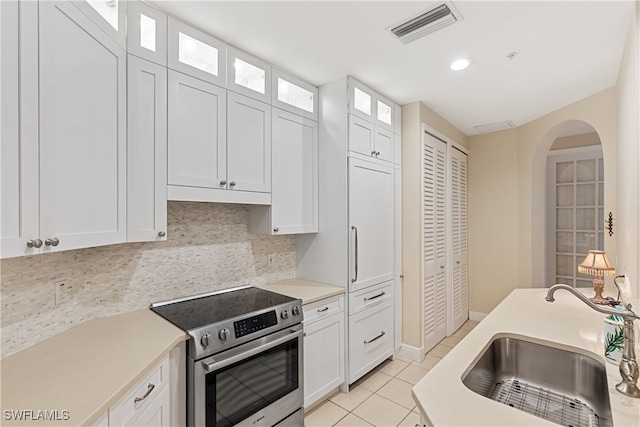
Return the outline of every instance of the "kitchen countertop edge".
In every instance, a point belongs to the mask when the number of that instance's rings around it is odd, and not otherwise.
[[[346,292],[345,288],[307,280],[301,279],[288,279],[282,281],[256,286],[259,288],[278,293],[295,298],[300,298],[303,306],[323,299],[342,294]]]
[[[615,385],[621,380],[618,365],[606,362],[603,355],[604,327],[604,315],[595,311],[566,291],[555,292],[555,303],[545,302],[546,289],[516,289],[508,296],[412,388],[412,397],[430,426],[519,426],[558,426],[556,424],[507,406],[477,394],[466,388],[461,380],[476,359],[497,335],[518,335],[535,342],[550,343],[554,346],[588,355],[602,361],[606,368],[613,422],[617,426],[640,426],[640,400],[625,396],[615,390]],[[584,289],[585,294],[594,292]],[[483,419],[482,414],[491,414]],[[639,301],[633,301],[635,307]]]

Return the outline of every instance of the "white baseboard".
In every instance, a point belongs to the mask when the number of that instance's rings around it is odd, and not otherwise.
[[[399,356],[410,360],[420,362],[423,360],[424,352],[422,347],[420,348],[414,347],[406,344],[402,344],[399,350]]]
[[[479,322],[483,320],[487,315],[486,313],[477,312],[473,311],[470,311],[469,314],[469,318],[470,320]]]

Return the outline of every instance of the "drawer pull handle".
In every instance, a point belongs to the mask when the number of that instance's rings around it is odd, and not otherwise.
[[[381,332],[379,335],[372,339],[367,341],[366,339],[364,342],[364,344],[368,344],[373,342],[381,338],[386,334],[384,333],[386,332],[382,331]]]
[[[379,294],[372,297],[366,297],[365,296],[364,301],[368,301],[376,299],[384,296],[385,294],[385,292],[384,291]]]
[[[329,310],[329,307],[328,306],[322,309],[317,309],[317,312],[320,313],[325,312]]]
[[[134,403],[138,403],[146,399],[151,393],[154,390],[155,386],[155,385],[151,383],[149,383],[148,386],[148,388],[145,394],[141,397],[137,397],[134,399]]]

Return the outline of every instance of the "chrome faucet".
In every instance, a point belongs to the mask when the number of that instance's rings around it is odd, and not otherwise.
[[[640,398],[640,390],[637,385],[639,374],[639,368],[635,353],[634,319],[640,319],[631,309],[631,304],[625,304],[623,310],[618,310],[601,305],[596,305],[581,293],[574,288],[564,284],[557,284],[549,288],[545,299],[549,302],[555,302],[553,295],[559,289],[567,290],[593,309],[599,312],[622,317],[624,321],[624,337],[622,355],[622,359],[619,365],[619,369],[622,379],[622,381],[616,385],[616,389],[623,394],[635,398]]]

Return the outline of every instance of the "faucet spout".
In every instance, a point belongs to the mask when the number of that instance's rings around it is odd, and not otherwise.
[[[624,321],[624,337],[622,355],[622,359],[619,366],[620,373],[622,377],[622,381],[616,385],[616,389],[621,393],[634,398],[640,398],[640,390],[636,384],[640,375],[638,363],[636,359],[635,350],[634,320],[640,317],[633,312],[631,304],[627,304],[623,310],[617,310],[604,306],[595,304],[574,288],[564,284],[557,284],[549,288],[545,299],[549,302],[555,302],[554,293],[558,290],[562,289],[571,293],[590,307],[598,312],[622,317]]]

